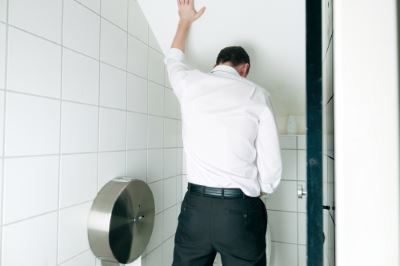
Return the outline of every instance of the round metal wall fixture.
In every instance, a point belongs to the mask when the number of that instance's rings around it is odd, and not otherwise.
[[[104,265],[119,265],[119,263],[127,264],[132,262],[142,254],[148,243],[153,230],[155,213],[154,198],[149,186],[143,181],[126,177],[120,177],[112,180],[105,185],[98,193],[93,203],[88,219],[88,233],[89,243],[94,255],[100,259]]]

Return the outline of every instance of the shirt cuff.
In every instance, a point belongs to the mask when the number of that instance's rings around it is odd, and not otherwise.
[[[167,64],[173,61],[183,62],[185,59],[185,55],[182,50],[181,50],[177,48],[171,48],[167,54],[164,60],[164,63]]]

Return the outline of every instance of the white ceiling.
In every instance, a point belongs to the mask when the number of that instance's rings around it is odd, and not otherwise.
[[[248,78],[266,88],[271,94],[274,107],[277,116],[295,115],[304,115],[305,111],[305,0],[249,0],[245,1],[233,0],[196,0],[196,8],[207,6],[205,14],[192,25],[187,43],[186,50],[187,57],[190,64],[204,71],[209,71],[214,65],[217,54],[224,47],[234,45],[241,45],[248,51],[251,61],[251,69]],[[164,52],[168,50],[176,30],[178,19],[176,0],[137,0],[142,9],[155,36]]]

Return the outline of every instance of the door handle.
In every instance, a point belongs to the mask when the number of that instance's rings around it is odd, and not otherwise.
[[[307,195],[307,193],[304,189],[302,185],[300,185],[298,186],[297,195],[299,199],[300,197],[300,199]]]

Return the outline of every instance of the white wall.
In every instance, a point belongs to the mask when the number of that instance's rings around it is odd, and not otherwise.
[[[399,212],[399,98],[397,38],[396,19],[396,0],[375,1],[336,0],[334,7],[335,51],[334,55],[335,111],[336,209],[336,255],[337,266],[360,265],[366,266],[375,265],[396,266],[400,264],[399,251],[399,227],[400,223]]]
[[[283,165],[282,179],[277,191],[267,197],[265,201],[268,214],[269,229],[271,233],[271,241],[272,239],[270,265],[273,266],[282,266],[286,265],[301,266],[306,266],[306,215],[306,196],[300,199],[297,196],[297,191],[299,186],[303,186],[304,190],[307,190],[306,179],[306,135],[281,135],[280,138],[282,161]]]
[[[140,178],[148,182],[154,193],[157,212],[154,233],[144,259],[147,265],[168,265],[172,258],[172,243],[181,192],[181,164],[180,117],[177,102],[168,85],[162,60],[163,56],[135,0],[0,0],[0,102],[1,210],[1,266],[45,265],[86,266],[95,265],[95,260],[89,249],[86,230],[86,218],[93,199],[100,188],[110,179],[125,175]]]

